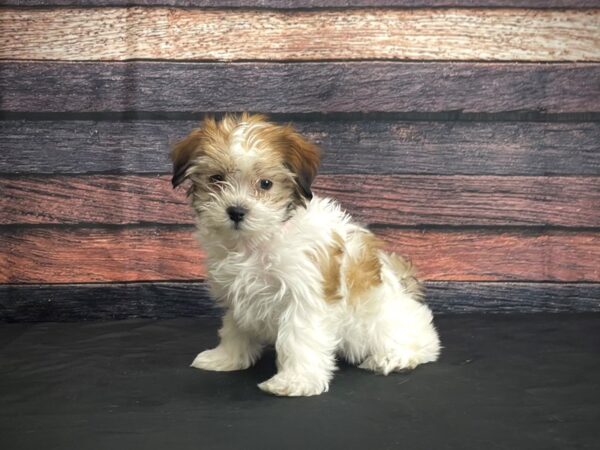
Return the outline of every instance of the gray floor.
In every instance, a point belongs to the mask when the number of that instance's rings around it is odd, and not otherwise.
[[[214,449],[218,448],[295,449],[562,449],[600,448],[600,315],[536,315],[502,316],[480,315],[444,316],[436,318],[445,348],[441,361],[420,367],[412,373],[378,376],[342,364],[328,393],[319,397],[294,399],[269,397],[255,386],[275,372],[273,353],[268,353],[253,370],[232,373],[208,373],[187,367],[197,352],[216,343],[216,322],[211,319],[142,320],[88,323],[0,324],[0,449]]]

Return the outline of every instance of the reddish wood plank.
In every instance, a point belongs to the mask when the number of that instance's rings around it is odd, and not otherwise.
[[[555,64],[469,63],[444,62],[440,63],[373,62],[260,63],[208,63],[130,62],[125,63],[7,62],[0,64],[0,109],[9,112],[88,112],[157,111],[161,113],[255,111],[274,113],[391,112],[406,111],[431,113],[454,111],[469,113],[495,113],[513,111],[555,114],[568,113],[584,113],[598,111],[600,103],[600,63]]]
[[[416,176],[336,175],[317,178],[316,192],[336,199],[360,220],[370,223],[404,225],[531,225],[586,226],[600,226],[600,177],[508,177],[486,176]]]
[[[592,227],[600,227],[600,177],[528,177],[458,176],[327,175],[321,175],[316,179],[315,192],[320,195],[334,197],[357,219],[370,224],[418,225],[542,225]],[[142,223],[193,224],[193,216],[185,201],[184,190],[172,191],[169,176],[94,176],[79,177],[52,176],[46,177],[0,178],[0,208],[4,212],[0,217],[0,224],[98,223],[105,224],[137,224]]]
[[[597,281],[600,277],[600,234],[596,232],[567,233],[563,232],[533,233],[478,231],[417,231],[388,229],[376,231],[388,244],[390,249],[410,257],[414,262],[423,278],[429,280],[464,281],[500,281],[504,280],[541,281]]]
[[[202,264],[203,257],[192,237],[192,231],[171,230],[158,228],[147,228],[111,230],[90,228],[88,229],[58,230],[35,229],[18,232],[7,232],[0,234],[0,283],[23,283],[44,282],[51,283],[172,280],[198,279],[204,276]]]
[[[0,190],[3,194],[0,198],[0,207],[4,212],[0,217],[0,224],[18,223],[39,224],[47,223],[62,224],[73,224],[87,222],[106,224],[127,224],[148,222],[170,224],[193,224],[193,216],[191,210],[186,203],[184,190],[173,190],[169,176],[140,176],[136,175],[116,176],[91,175],[80,177],[53,176],[49,177],[0,178]]]
[[[202,253],[192,237],[192,230],[151,228],[109,230],[77,228],[72,230],[62,229],[26,229],[18,231],[4,231],[1,236],[0,257],[0,283],[59,283],[176,280],[200,279],[205,276]],[[493,231],[428,231],[389,229],[382,229],[375,232],[388,242],[389,249],[407,255],[415,262],[422,278],[428,280],[465,281],[552,281],[575,282],[600,281],[600,232],[565,232],[529,233]]]
[[[370,9],[278,11],[154,8],[51,8],[35,9],[5,8],[0,16],[0,33],[3,37],[0,58],[10,60],[64,60],[77,61],[94,60],[117,61],[140,59],[223,61],[248,60],[363,60],[368,59],[526,61],[600,61],[600,10],[554,10],[445,8],[437,9]]]

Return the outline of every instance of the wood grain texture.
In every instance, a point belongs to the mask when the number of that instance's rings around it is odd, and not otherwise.
[[[123,176],[49,177],[14,179],[8,178],[0,179],[0,192],[4,193],[0,199],[0,208],[3,212],[0,220],[0,224],[41,224],[45,223],[64,224],[90,223],[107,224],[137,224],[146,222],[168,224],[193,224],[193,217],[191,209],[187,204],[184,190],[172,190],[170,176],[142,176],[128,175]]]
[[[158,318],[220,316],[221,312],[210,298],[205,283],[161,283],[72,284],[62,285],[0,285],[0,322],[76,321],[85,320],[111,320],[131,318]]]
[[[316,194],[335,198],[357,219],[364,223],[413,226],[418,225],[507,225],[583,227],[600,227],[600,177],[547,177],[441,176],[323,175],[316,179],[314,190]],[[0,224],[75,224],[79,223],[120,224],[158,223],[165,224],[193,224],[193,216],[186,202],[183,190],[172,190],[169,176],[96,176],[79,177],[52,176],[48,177],[0,178],[0,209],[4,212],[0,217]]]
[[[117,230],[97,229],[56,230],[32,230],[3,233],[0,237],[0,283],[15,282],[19,283],[44,282],[52,283],[134,281],[199,279],[203,277],[204,271],[201,264],[203,257],[193,240],[191,230],[177,231],[154,228],[122,229]]]
[[[425,283],[427,301],[436,313],[475,313],[479,312],[494,313],[511,313],[515,312],[532,313],[550,312],[555,313],[600,312],[600,284],[590,283],[553,283],[503,282],[454,282],[433,281]]]
[[[163,319],[178,317],[193,317],[220,316],[223,312],[216,308],[208,293],[205,283],[162,282],[154,283],[75,284],[59,285],[0,285],[0,322],[78,321],[83,320],[109,320],[139,318]],[[600,284],[586,283],[518,283],[496,282],[492,283],[436,282],[426,282],[426,300],[436,314],[456,313],[547,313],[600,312]]]
[[[524,61],[600,61],[600,10],[444,9],[357,9],[288,12],[276,11],[146,8],[116,8],[5,9],[0,17],[0,59],[21,60],[128,60],[132,59],[207,60],[233,61],[238,60],[312,60],[333,59],[353,60],[376,59]]]
[[[188,280],[204,279],[203,256],[192,236],[192,229],[171,229],[146,227],[118,229],[81,228],[69,229],[34,229],[6,230],[2,232],[0,244],[0,283],[66,283]],[[376,231],[387,243],[389,249],[411,257],[423,279],[451,281],[539,281],[590,282],[600,281],[600,268],[597,263],[600,257],[600,232],[531,231],[453,230],[445,231],[437,230],[423,231],[385,228]]]
[[[229,8],[270,8],[274,9],[335,8],[357,8],[399,7],[403,8],[412,7],[417,8],[440,7],[501,7],[506,8],[513,7],[546,9],[557,8],[589,8],[598,7],[597,0],[3,0],[2,4],[6,6],[167,6],[190,7]]]
[[[421,176],[375,176],[337,175],[317,179],[315,190],[318,194],[336,199],[361,221],[372,224],[413,225],[545,225],[595,227],[600,225],[600,177],[581,178],[565,177]]]
[[[429,112],[459,111],[472,112],[540,111],[546,113],[569,113],[599,111],[600,101],[600,63],[551,64],[358,62],[334,63],[184,63],[138,62],[105,64],[101,63],[45,63],[5,62],[0,65],[0,110],[10,112],[96,112],[115,111],[200,112],[261,111],[273,113],[392,112],[402,111]]]
[[[600,175],[600,123],[472,122],[406,122],[394,120],[354,119],[331,121],[324,115],[317,121],[294,120],[294,126],[323,149],[322,174],[425,174],[450,175],[454,174],[483,175]],[[197,121],[170,121],[144,120],[129,122],[89,121],[0,121],[0,174],[18,173],[37,174],[104,172],[168,173],[172,168],[167,153],[171,145],[198,125]]]
[[[600,234],[593,232],[553,232],[525,231],[521,232],[483,231],[414,231],[410,230],[380,229],[376,233],[387,242],[390,249],[404,255],[408,255],[415,263],[422,277],[428,280],[467,281],[503,281],[507,280],[540,281],[596,281],[600,276],[600,268],[597,263],[600,257]]]

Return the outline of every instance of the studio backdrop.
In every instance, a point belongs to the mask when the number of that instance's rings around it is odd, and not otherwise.
[[[69,320],[214,314],[204,286],[203,254],[193,238],[193,221],[183,190],[171,190],[168,153],[171,145],[197,125],[205,114],[248,111],[267,113],[275,122],[290,122],[322,148],[324,157],[314,192],[333,197],[384,240],[389,249],[410,256],[426,283],[429,301],[436,312],[579,311],[600,310],[600,13],[595,0],[301,0],[3,0],[0,12],[0,319],[6,321]]]

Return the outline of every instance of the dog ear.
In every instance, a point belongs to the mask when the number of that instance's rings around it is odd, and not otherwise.
[[[313,197],[311,186],[313,181],[316,176],[320,162],[320,151],[315,145],[307,141],[290,126],[284,129],[284,143],[285,147],[284,158],[286,166],[295,174],[299,192],[302,196],[309,200]]]
[[[174,188],[180,185],[188,176],[187,172],[191,165],[194,159],[198,154],[200,150],[199,146],[202,134],[202,128],[196,128],[187,136],[176,144],[171,151],[170,156],[173,163],[173,169],[172,184]]]

